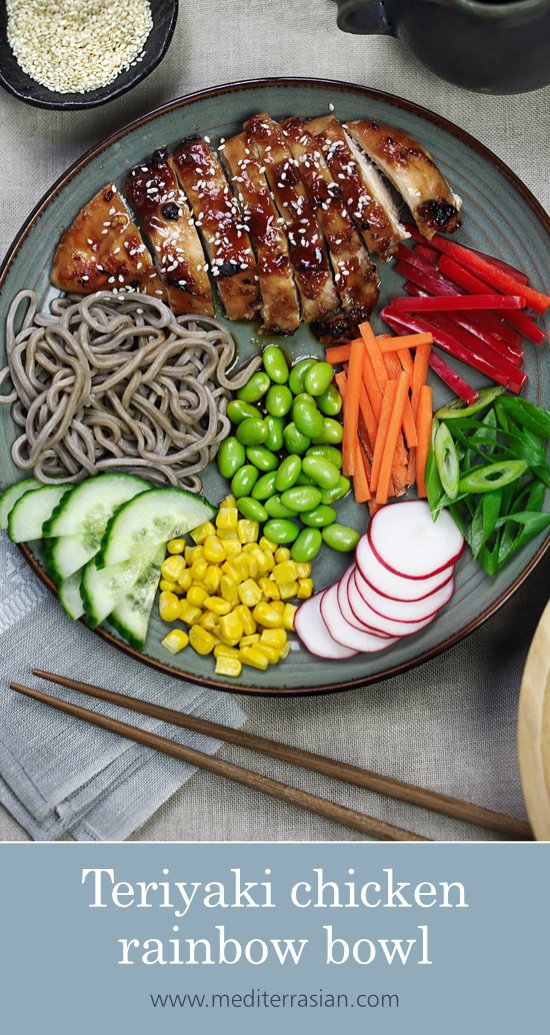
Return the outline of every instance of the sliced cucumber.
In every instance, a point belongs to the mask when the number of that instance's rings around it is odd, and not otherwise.
[[[58,592],[58,598],[66,614],[71,620],[75,620],[81,617],[84,613],[83,599],[81,593],[81,572],[76,572],[63,582],[60,586]]]
[[[160,566],[164,560],[165,546],[163,544],[136,558],[99,570],[93,558],[85,567],[82,574],[82,595],[87,622],[93,629],[108,617],[121,599],[128,593],[152,565]]]
[[[169,487],[151,490],[138,496],[119,507],[107,525],[96,560],[97,568],[118,564],[142,553],[151,547],[183,535],[214,516],[215,508],[203,497],[178,488]]]
[[[49,520],[45,523],[41,534],[44,538],[79,535],[83,537],[87,544],[97,550],[107,523],[116,508],[136,495],[150,489],[150,484],[141,477],[122,473],[108,473],[89,478],[77,485],[60,502]]]
[[[58,586],[79,570],[94,556],[96,549],[92,546],[87,545],[83,537],[78,535],[72,535],[51,539],[46,539],[44,543],[46,567],[54,582]]]
[[[32,489],[36,489],[40,488],[40,483],[35,479],[31,477],[23,479],[7,488],[2,494],[0,498],[0,529],[6,529],[8,525],[8,518],[11,510],[19,498]]]
[[[109,617],[109,622],[129,644],[140,651],[145,643],[150,614],[154,603],[157,588],[160,577],[160,568],[152,563],[142,574],[134,586],[119,602]]]
[[[60,501],[74,486],[67,485],[47,485],[27,491],[17,501],[9,512],[7,529],[9,538],[13,542],[27,542],[41,538],[43,525],[49,519]]]

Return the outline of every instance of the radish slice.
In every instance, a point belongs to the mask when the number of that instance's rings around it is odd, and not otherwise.
[[[382,637],[370,632],[360,630],[355,626],[348,623],[343,616],[338,601],[338,584],[334,584],[322,594],[320,606],[322,618],[333,639],[344,646],[365,653],[373,653],[384,649],[397,642],[397,638]]]
[[[464,540],[449,513],[443,509],[434,523],[428,504],[421,499],[383,507],[375,515],[368,528],[369,543],[378,560],[392,572],[411,579],[421,579],[438,574],[458,559],[464,547]]]
[[[341,645],[332,638],[325,624],[321,613],[320,606],[323,593],[319,593],[306,600],[299,608],[294,618],[295,630],[305,647],[314,655],[327,659],[340,660],[354,656],[357,652]]]
[[[351,565],[346,571],[337,585],[337,597],[340,610],[346,622],[357,629],[365,632],[365,625],[359,621],[354,614],[349,603],[348,592],[349,579],[353,577],[357,570],[355,565]],[[371,632],[375,635],[382,637],[386,635],[373,630]]]
[[[437,575],[427,577],[421,580],[408,578],[396,574],[378,560],[371,547],[367,535],[363,535],[359,541],[356,553],[356,563],[362,578],[380,595],[394,600],[405,601],[413,601],[422,600],[437,590],[453,576],[454,564],[450,566]]]
[[[422,621],[416,622],[409,622],[389,619],[377,614],[368,604],[362,595],[357,584],[355,576],[350,579],[348,593],[350,605],[356,617],[368,628],[397,637],[404,637],[412,634],[420,630],[433,621],[434,616],[430,616]]]
[[[357,587],[369,606],[379,615],[389,619],[407,622],[419,622],[434,615],[451,600],[454,590],[454,580],[452,576],[442,587],[420,601],[403,601],[393,600],[379,594],[363,578],[357,571],[355,576]]]

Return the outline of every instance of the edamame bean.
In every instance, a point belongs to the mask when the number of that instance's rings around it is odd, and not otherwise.
[[[348,552],[354,549],[361,535],[355,530],[337,523],[334,523],[322,529],[322,537],[324,542],[331,548],[339,552]]]
[[[246,449],[246,457],[248,461],[261,471],[266,472],[276,469],[279,465],[279,461],[277,457],[264,446],[251,446]]]
[[[341,475],[339,481],[336,486],[330,489],[321,489],[321,502],[324,504],[331,504],[342,498],[348,494],[351,488],[351,484],[349,479]]]
[[[317,507],[321,502],[321,491],[315,487],[305,486],[299,486],[288,489],[281,494],[281,501],[283,505],[298,513],[303,511],[307,512]]]
[[[284,417],[276,417],[269,414],[265,418],[265,422],[268,428],[268,435],[265,441],[265,447],[272,452],[279,452],[283,447],[283,433],[285,425]]]
[[[303,455],[311,444],[310,438],[300,432],[297,427],[294,421],[286,426],[283,433],[283,438],[285,447],[289,453]]]
[[[289,376],[289,368],[283,351],[278,346],[269,346],[264,350],[263,357],[263,366],[272,381],[279,385],[287,384]]]
[[[314,486],[315,482],[307,475],[306,475],[302,469],[296,481],[296,485],[310,486]]]
[[[342,398],[335,384],[330,384],[326,391],[316,399],[317,405],[319,409],[325,416],[334,417],[340,413],[342,406]]]
[[[303,383],[306,371],[316,362],[313,358],[302,360],[295,364],[290,371],[289,380],[289,386],[294,395],[296,395],[303,391]]]
[[[295,454],[291,454],[283,460],[276,475],[275,482],[275,490],[280,493],[286,491],[294,485],[301,472],[302,462],[299,456]]]
[[[238,425],[248,418],[261,419],[261,414],[258,408],[245,401],[238,399],[234,399],[228,404],[226,412],[229,419],[234,425]]]
[[[312,439],[315,445],[322,444],[338,445],[342,441],[343,433],[342,425],[337,421],[329,417],[325,417],[323,421],[323,427],[322,431]]]
[[[301,520],[306,526],[314,528],[323,528],[333,523],[336,519],[336,512],[334,508],[328,505],[321,504],[316,508],[306,513],[300,515]]]
[[[265,501],[275,493],[275,481],[277,473],[275,470],[262,475],[256,483],[252,491],[252,498],[256,500]]]
[[[291,391],[286,385],[280,385],[276,384],[271,386],[267,394],[265,401],[265,405],[268,413],[277,417],[283,417],[290,412],[292,406],[293,398]]]
[[[264,535],[272,542],[280,544],[294,542],[298,536],[299,532],[299,527],[295,522],[289,519],[270,519],[265,523],[263,531]]]
[[[306,401],[300,399],[300,401],[295,402],[292,413],[296,426],[301,433],[311,439],[315,439],[324,434],[324,428],[325,420],[315,405]]]
[[[280,519],[292,518],[295,517],[295,512],[284,506],[281,502],[280,495],[276,495],[272,496],[265,501],[265,508],[271,518]]]
[[[241,467],[235,474],[231,482],[231,491],[236,498],[250,496],[259,476],[259,472],[255,466],[249,464]]]
[[[264,443],[268,435],[268,428],[266,423],[261,419],[248,417],[237,426],[236,432],[236,436],[239,441],[246,446],[256,446]]]
[[[316,401],[313,396],[305,392],[301,392],[297,395],[296,395],[293,401],[293,407],[304,402],[305,402],[311,405],[316,406]]]
[[[266,393],[271,386],[271,382],[267,373],[263,371],[256,371],[242,387],[237,391],[237,399],[250,403],[258,402]]]
[[[241,514],[247,519],[261,523],[267,521],[268,517],[268,512],[261,502],[251,497],[242,497],[237,500],[237,506]]]
[[[326,391],[333,380],[334,372],[332,365],[326,362],[315,362],[306,372],[303,381],[304,386],[307,392],[314,396],[320,396]]]
[[[223,477],[229,479],[241,468],[245,461],[245,450],[243,445],[233,436],[228,436],[221,444],[219,448],[217,457],[218,465],[218,470]]]
[[[315,528],[306,528],[301,531],[291,548],[291,558],[298,563],[304,563],[310,561],[315,557],[322,545],[322,536],[320,531]]]
[[[330,461],[323,457],[305,456],[303,463],[303,470],[316,484],[325,489],[332,489],[339,483],[340,475],[339,468]]]
[[[342,465],[342,453],[338,448],[328,445],[319,445],[310,447],[307,451],[307,456],[318,456],[323,457],[333,463],[337,468],[341,469]]]

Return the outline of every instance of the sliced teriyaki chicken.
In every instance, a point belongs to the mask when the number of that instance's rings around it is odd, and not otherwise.
[[[451,233],[461,226],[459,211],[462,201],[452,190],[447,181],[435,164],[429,152],[413,138],[403,131],[387,125],[367,120],[358,120],[350,123],[345,127],[353,139],[378,167],[401,195],[407,204],[420,231],[427,239],[431,239],[436,232]]]
[[[177,314],[194,313],[202,315],[213,315],[212,291],[207,271],[208,266],[192,215],[165,150],[157,150],[150,159],[130,172],[125,183],[125,191],[137,214],[153,250],[157,266],[165,286],[171,308]]]
[[[55,253],[50,282],[63,291],[84,294],[105,290],[130,289],[166,299],[164,289],[137,226],[132,220],[126,204],[114,184],[108,184],[86,204],[63,235]]]
[[[378,276],[376,267],[372,262],[347,210],[339,184],[333,180],[325,161],[320,146],[307,130],[300,118],[294,117],[282,121],[281,126],[310,202],[316,213],[325,238],[334,273],[334,278],[345,312],[327,320],[326,326],[322,332],[322,339],[350,340],[357,336],[359,324],[369,317],[378,299]]]
[[[279,124],[273,121],[268,114],[263,113],[254,116],[245,123],[246,134],[261,161],[278,210],[286,225],[290,255],[301,302],[303,320],[308,323],[321,319],[338,306],[338,297],[335,290],[329,263],[317,218],[311,206]]]
[[[212,273],[219,291],[220,298],[228,318],[234,320],[253,319],[260,307],[260,300],[255,257],[238,202],[232,194],[217,158],[204,139],[193,136],[181,143],[174,153],[172,160],[180,184],[186,194],[193,211],[196,226],[200,229],[210,260]]]
[[[300,308],[290,260],[287,240],[281,219],[273,201],[267,182],[254,148],[248,147],[245,133],[241,133],[224,142],[219,149],[221,161],[225,168],[241,203],[246,223],[257,258],[257,267],[262,303],[261,308],[264,328],[273,332],[290,333],[296,330],[300,322]]]
[[[385,260],[391,257],[399,242],[410,236],[401,222],[391,194],[373,165],[357,147],[334,116],[326,115],[307,121],[307,129],[321,146],[327,165],[333,178],[341,188],[343,197],[368,249]]]

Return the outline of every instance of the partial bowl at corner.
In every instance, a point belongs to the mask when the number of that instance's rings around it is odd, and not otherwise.
[[[550,601],[541,618],[530,648],[522,680],[518,721],[518,748],[521,783],[527,811],[536,839],[540,841],[550,841]]]

